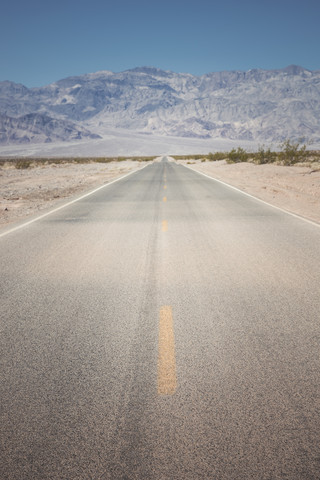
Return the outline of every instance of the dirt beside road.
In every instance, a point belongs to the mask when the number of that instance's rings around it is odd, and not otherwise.
[[[236,187],[271,204],[316,222],[320,224],[320,167],[319,163],[313,163],[304,165],[284,166],[272,164],[258,165],[251,163],[243,163],[227,164],[224,160],[215,162],[188,161],[177,161],[195,170],[199,171]]]
[[[0,167],[0,227],[25,218],[31,215],[56,205],[63,199],[79,194],[109,182],[130,172],[142,168],[146,162],[128,161],[104,163],[89,163],[85,164],[71,163],[53,164],[32,166],[26,169],[18,169],[8,163]]]

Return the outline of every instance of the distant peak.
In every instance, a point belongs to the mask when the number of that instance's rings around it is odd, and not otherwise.
[[[87,74],[88,75],[97,75],[95,76],[102,75],[112,75],[113,73],[112,71],[106,70],[101,70],[99,71]]]
[[[298,75],[302,73],[309,72],[311,72],[310,71],[300,66],[292,64],[284,68],[283,71],[289,74],[290,75]]]
[[[142,73],[150,75],[159,76],[167,76],[172,72],[162,70],[158,68],[150,66],[145,66],[141,67],[137,67],[126,71],[129,72]]]
[[[139,72],[143,73],[156,72],[161,72],[162,70],[156,67],[150,66],[144,66],[140,67],[136,67],[132,69],[128,70],[129,71]]]

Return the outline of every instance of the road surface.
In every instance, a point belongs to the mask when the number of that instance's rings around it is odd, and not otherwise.
[[[320,228],[269,206],[164,158],[141,170],[43,218],[0,238],[1,264],[1,433],[2,458],[0,480],[84,480],[113,479],[308,480],[320,478],[320,353]]]

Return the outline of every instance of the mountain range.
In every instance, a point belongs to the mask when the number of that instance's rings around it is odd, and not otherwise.
[[[294,65],[277,70],[224,71],[197,76],[185,73],[176,73],[151,67],[137,68],[119,73],[104,71],[66,78],[46,86],[31,88],[9,81],[0,82],[0,145],[80,141],[84,139],[100,140],[111,131],[119,130],[148,135],[184,137],[184,138],[246,140],[258,143],[279,143],[286,139],[297,140],[310,143],[320,143],[320,71],[311,71]]]

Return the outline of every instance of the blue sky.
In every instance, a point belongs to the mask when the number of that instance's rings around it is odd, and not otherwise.
[[[284,67],[290,64],[297,64],[312,70],[320,70],[320,0],[219,0],[157,0],[63,0],[48,1],[44,0],[3,0],[0,12],[0,80],[10,80],[30,86],[41,86],[65,77],[102,70],[121,71],[139,66],[152,66],[177,72],[186,72],[198,75],[214,71],[257,68],[271,69]]]

